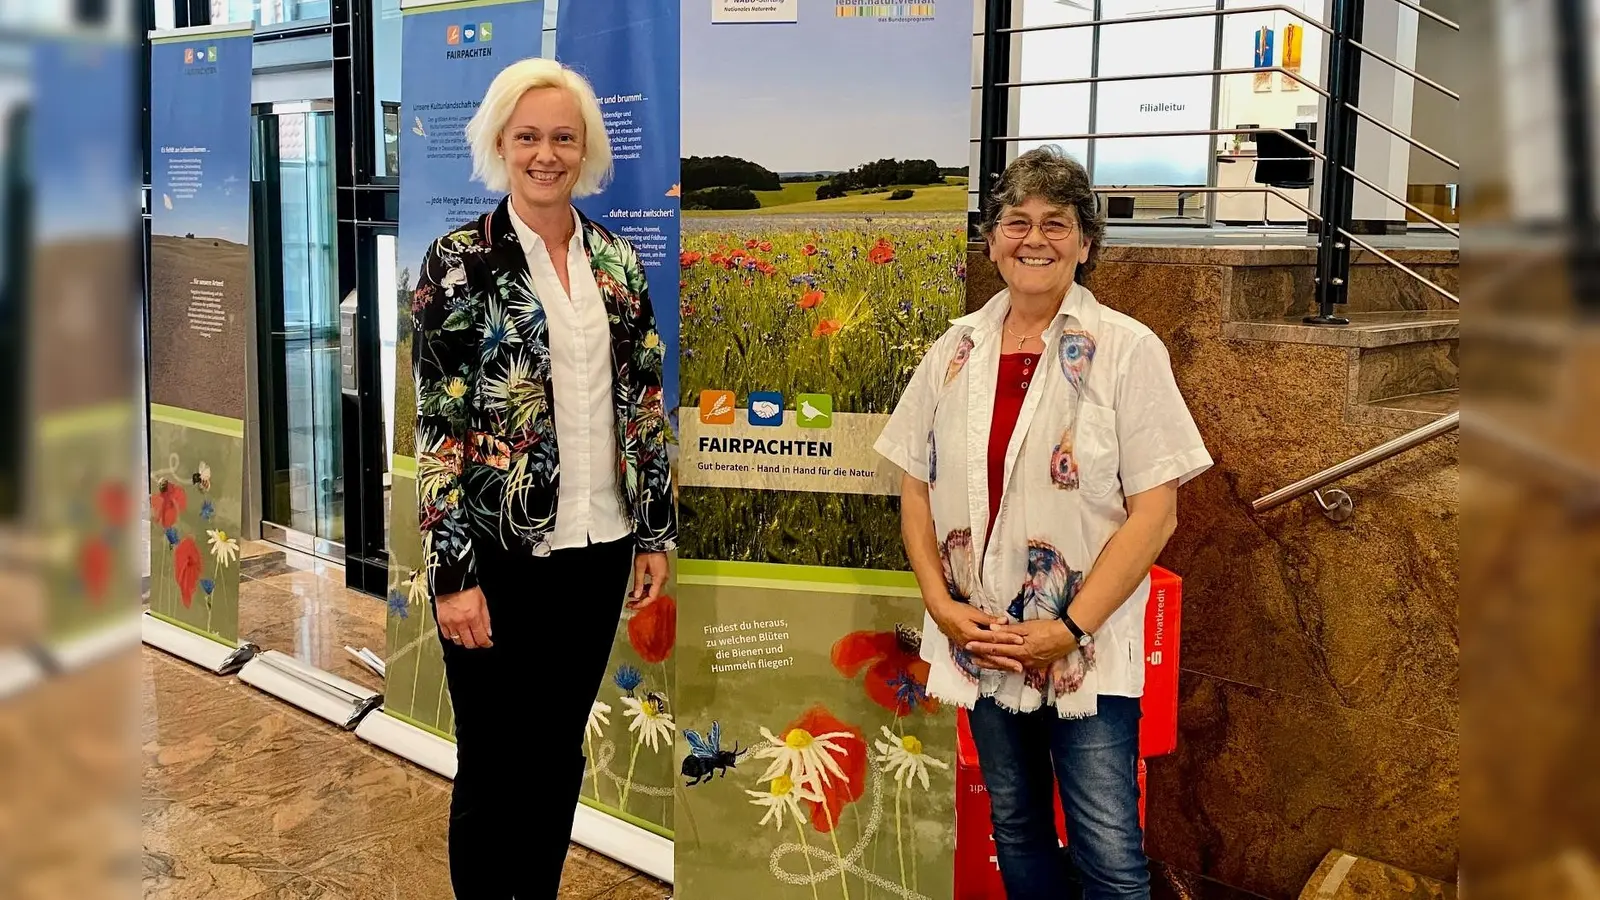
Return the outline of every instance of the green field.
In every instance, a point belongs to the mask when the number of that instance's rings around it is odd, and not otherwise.
[[[801,214],[904,212],[965,212],[967,205],[967,179],[963,177],[948,177],[945,185],[911,185],[893,186],[868,192],[853,192],[848,196],[825,201],[815,200],[816,190],[825,180],[785,183],[779,191],[754,191],[762,205],[760,209],[727,211],[685,210],[683,215],[690,217],[746,216],[766,214],[774,212]],[[899,188],[915,191],[913,198],[901,201],[888,201],[891,192]]]
[[[752,390],[829,393],[838,412],[890,414],[921,357],[964,307],[964,228],[960,217],[946,214],[812,229],[774,227],[770,221],[748,229],[684,231],[681,302],[681,406],[694,407],[701,389],[725,385],[743,397]],[[685,557],[872,568],[904,568],[895,498],[817,493],[685,489],[680,496]],[[872,253],[881,240],[893,259]]]

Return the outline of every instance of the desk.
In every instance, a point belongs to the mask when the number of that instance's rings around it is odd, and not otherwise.
[[[1220,193],[1216,196],[1216,221],[1243,224],[1264,224],[1264,218],[1275,224],[1304,223],[1309,219],[1304,212],[1278,197],[1256,191],[1236,194]],[[1265,187],[1254,180],[1257,153],[1250,148],[1235,152],[1219,153],[1217,157],[1218,165],[1217,185],[1221,190],[1259,188]],[[1286,195],[1306,206],[1311,207],[1310,189],[1279,189]]]

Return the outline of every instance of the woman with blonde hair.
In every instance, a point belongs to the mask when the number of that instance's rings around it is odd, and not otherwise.
[[[506,196],[495,210],[438,238],[427,251],[413,297],[419,499],[427,569],[454,711],[458,766],[451,803],[449,853],[453,891],[464,900],[543,900],[557,893],[585,765],[581,735],[601,681],[632,576],[631,603],[648,604],[661,594],[676,534],[662,393],[662,354],[642,265],[633,245],[578,212],[571,200],[598,192],[612,169],[610,146],[594,91],[582,77],[553,60],[527,59],[510,65],[495,78],[467,129],[477,181]]]

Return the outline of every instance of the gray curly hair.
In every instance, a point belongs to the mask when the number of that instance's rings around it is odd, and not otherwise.
[[[991,243],[1004,210],[1021,205],[1037,196],[1053,206],[1075,211],[1082,238],[1091,242],[1087,260],[1077,267],[1074,277],[1077,282],[1085,284],[1095,268],[1105,227],[1089,175],[1084,167],[1058,147],[1050,145],[1024,152],[1009,164],[987,198],[980,226],[985,241]]]

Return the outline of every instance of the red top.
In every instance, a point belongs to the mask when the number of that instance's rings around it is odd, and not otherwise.
[[[1038,354],[1032,353],[1001,354],[988,449],[989,533],[993,529],[1000,507],[1004,484],[1006,452],[1038,360]]]

